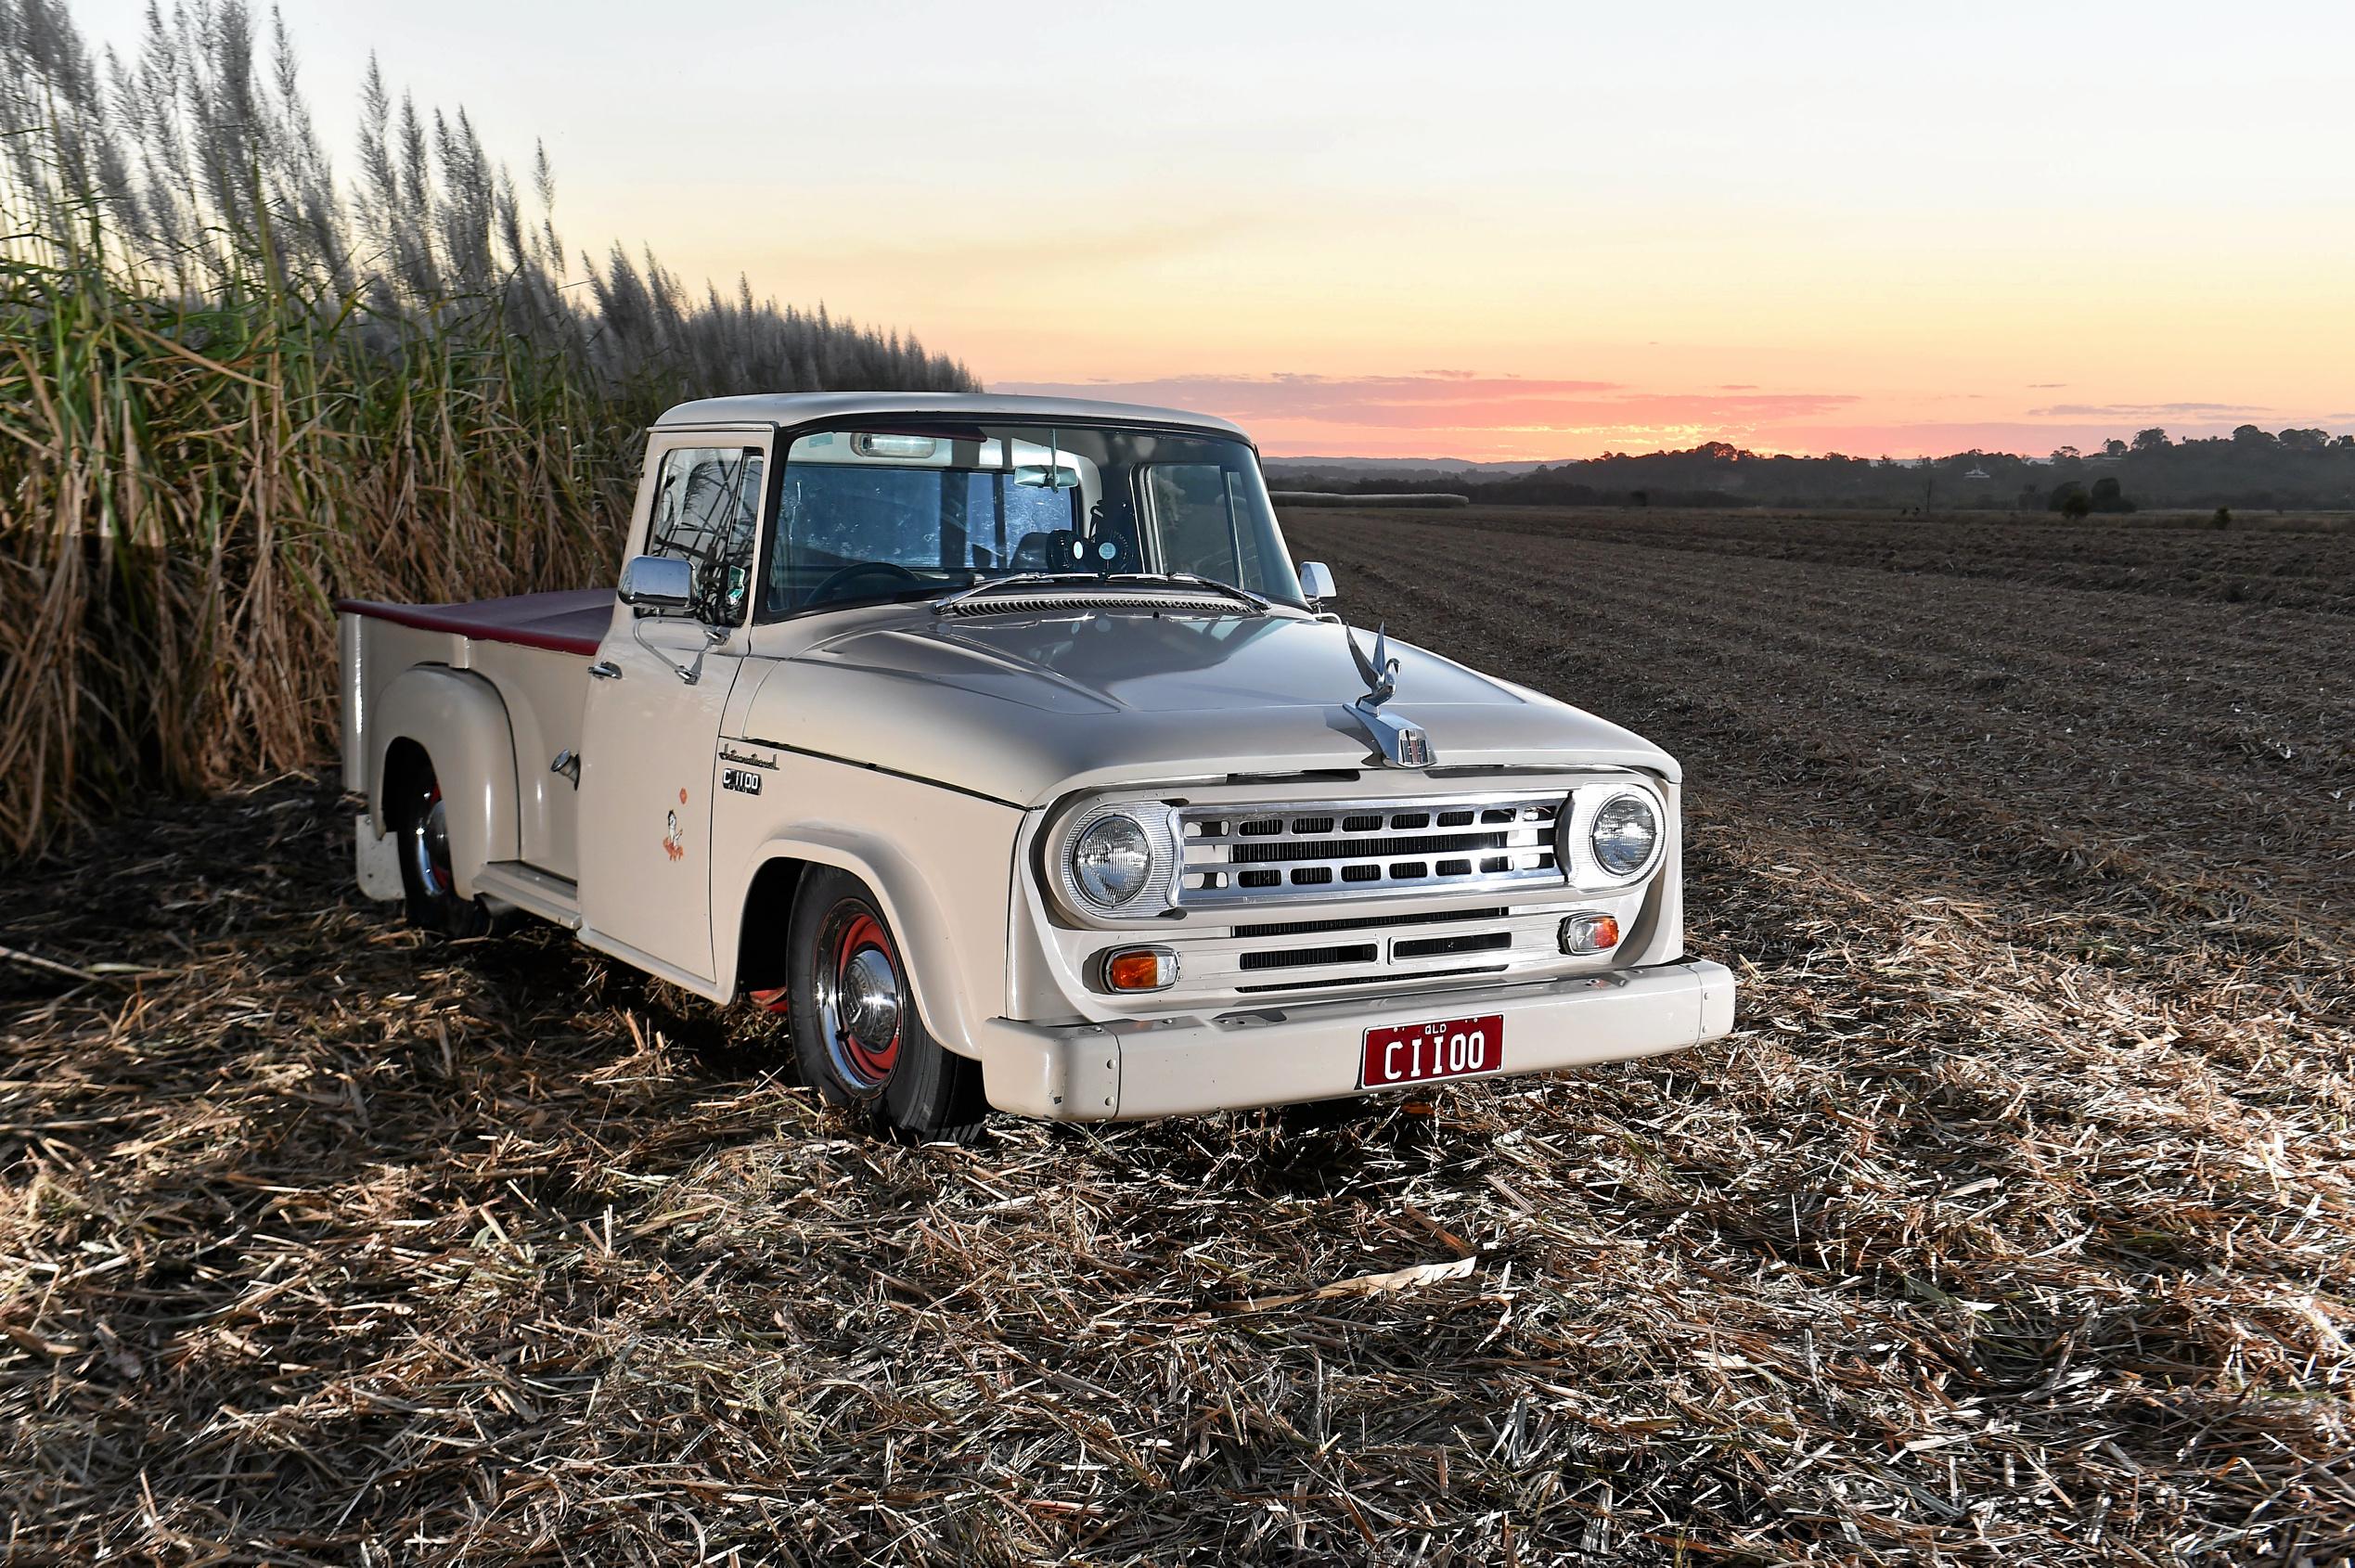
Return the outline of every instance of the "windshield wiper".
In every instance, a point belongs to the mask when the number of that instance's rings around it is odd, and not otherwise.
[[[934,613],[946,613],[952,608],[985,591],[1020,585],[1057,582],[1099,580],[1095,572],[1025,572],[1000,577],[984,578],[945,597],[934,599],[932,605]]]
[[[1193,573],[1166,572],[1155,574],[1144,573],[1131,574],[1154,580],[1163,580],[1212,589],[1232,596],[1264,612],[1273,609],[1273,600],[1234,585]]]
[[[985,591],[1013,585],[1047,584],[1074,584],[1147,586],[1176,585],[1190,588],[1211,590],[1236,599],[1263,614],[1273,609],[1273,601],[1243,588],[1190,572],[1123,572],[1117,573],[1031,572],[984,580],[933,602],[933,612],[943,615]]]

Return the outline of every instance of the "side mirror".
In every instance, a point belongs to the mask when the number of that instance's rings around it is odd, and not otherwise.
[[[1336,598],[1336,590],[1332,572],[1326,564],[1319,561],[1302,562],[1298,569],[1298,577],[1304,596],[1314,606]]]
[[[692,606],[694,591],[693,566],[683,558],[640,555],[624,563],[617,593],[622,602],[643,610],[658,612],[686,610]]]

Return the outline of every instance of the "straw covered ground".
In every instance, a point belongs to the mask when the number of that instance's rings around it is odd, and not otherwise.
[[[290,776],[200,805],[161,807],[1,885],[0,1555],[28,1562],[1073,1562],[2105,1563],[2341,1561],[2354,1549],[2350,948],[2355,946],[2355,619],[2330,603],[1997,570],[1969,532],[1723,522],[1478,510],[1299,514],[1294,546],[1335,564],[1352,611],[1648,731],[1689,767],[1692,945],[1742,972],[1741,1032],[1708,1050],[1352,1111],[1324,1108],[1090,1132],[1001,1122],[977,1150],[883,1148],[851,1137],[778,1075],[783,1041],[540,933],[445,945],[415,937],[347,888],[345,816],[330,780]],[[2170,541],[2120,529],[2118,559]],[[2282,559],[2330,538],[2265,535]]]

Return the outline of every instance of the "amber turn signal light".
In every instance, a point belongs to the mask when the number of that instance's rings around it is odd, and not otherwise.
[[[1587,956],[1611,951],[1619,944],[1621,933],[1616,917],[1604,914],[1581,914],[1567,917],[1562,922],[1559,934],[1561,949],[1565,955]]]
[[[1170,949],[1157,945],[1116,951],[1105,957],[1101,970],[1105,990],[1126,993],[1158,991],[1171,986],[1178,976],[1178,956]]]

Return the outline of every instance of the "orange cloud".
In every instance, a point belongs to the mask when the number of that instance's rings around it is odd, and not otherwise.
[[[1222,415],[1254,429],[1270,448],[1310,431],[1327,445],[1345,434],[1363,444],[1396,445],[1399,432],[1416,432],[1427,451],[1433,443],[1486,449],[1500,441],[1559,454],[1599,441],[1609,446],[1642,441],[1678,444],[1842,409],[1858,400],[1851,394],[1724,389],[1691,393],[1643,392],[1609,382],[1425,372],[1418,375],[1339,378],[1306,375],[1174,377],[1148,380],[1000,383],[997,390],[1173,405]]]
[[[1913,456],[1980,449],[2042,455],[2062,443],[2088,447],[2157,422],[2180,436],[2222,434],[2245,420],[2263,418],[2270,424],[2331,424],[2324,418],[2283,419],[2262,409],[2228,402],[2068,405],[2026,409],[2022,417],[1958,421],[1907,418],[1908,413],[1953,399],[1981,400],[1981,393],[1926,393],[1904,400],[1841,392],[1766,391],[1744,383],[1692,392],[1644,390],[1608,380],[1576,380],[1434,370],[1411,374],[1340,377],[1303,374],[1178,376],[1146,379],[995,383],[996,390],[1159,405],[1217,414],[1243,424],[1270,456],[1415,456],[1528,460],[1592,456],[1605,451],[1648,451],[1723,440],[1756,451]]]

